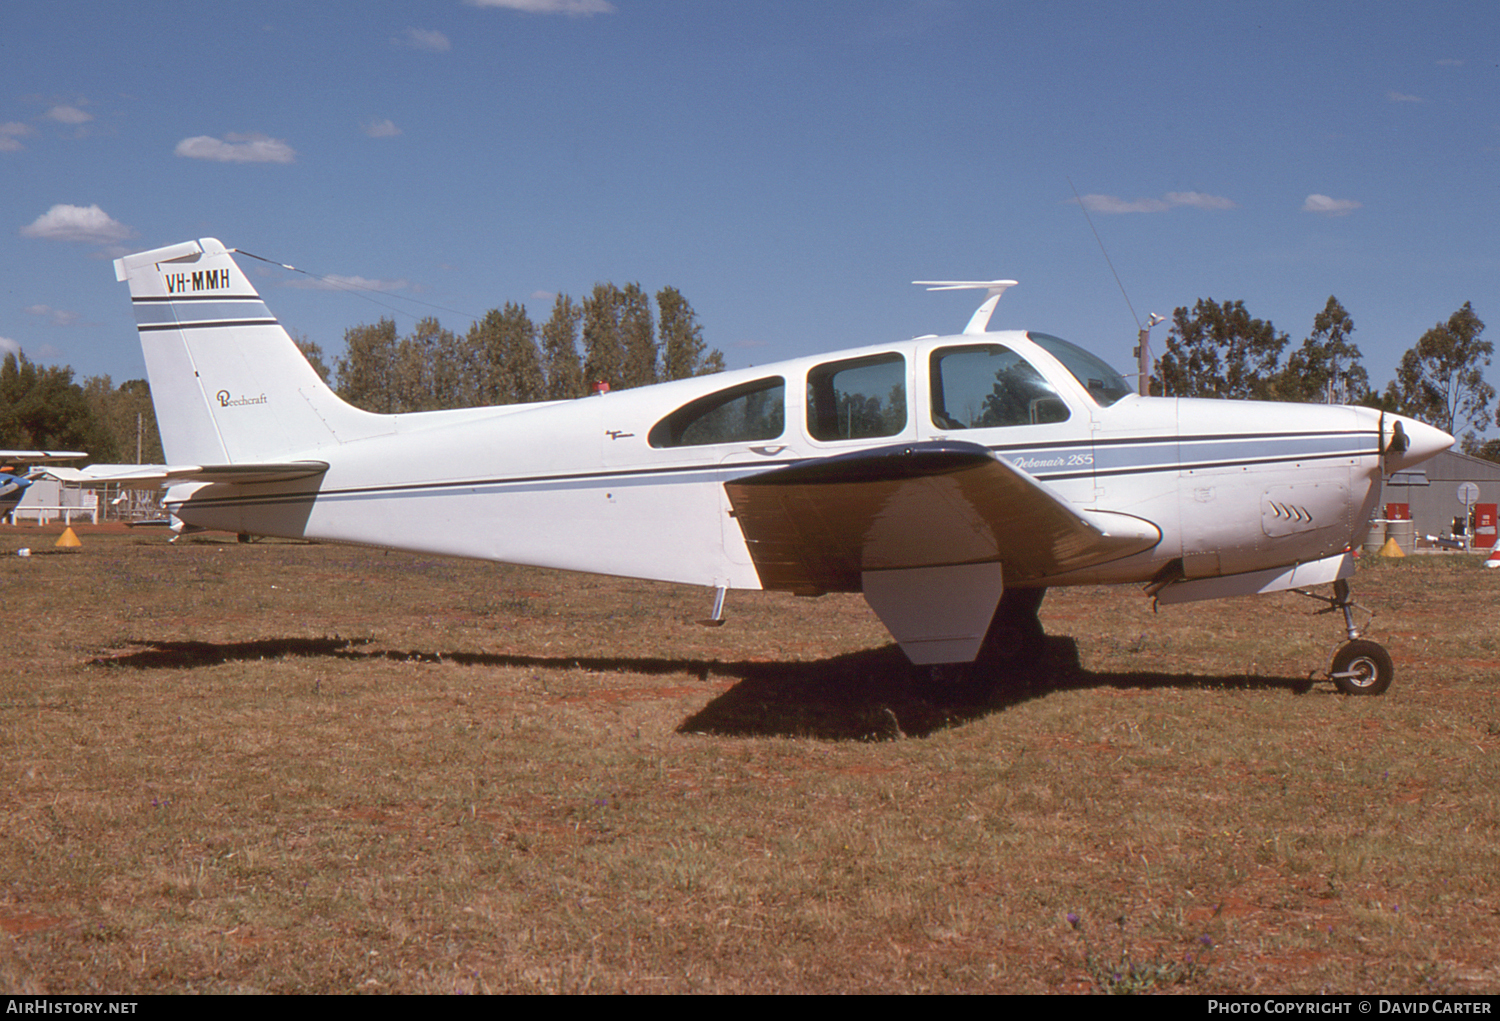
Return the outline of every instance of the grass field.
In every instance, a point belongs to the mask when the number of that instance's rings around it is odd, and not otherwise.
[[[84,532],[82,550],[53,551],[54,530],[0,529],[6,662],[0,674],[0,990],[7,992],[1081,992],[1131,989],[1198,992],[1500,992],[1500,754],[1500,574],[1465,556],[1363,562],[1353,588],[1398,667],[1388,696],[1351,699],[1307,680],[1342,640],[1342,623],[1296,594],[1153,609],[1135,589],[1053,590],[1041,609],[1049,640],[1046,677],[984,700],[916,681],[861,598],[731,594],[724,628],[701,628],[711,592],[334,546]]]

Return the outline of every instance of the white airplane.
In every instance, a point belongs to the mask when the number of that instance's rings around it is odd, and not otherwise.
[[[1333,584],[1333,596],[1317,596],[1344,613],[1347,637],[1328,675],[1347,694],[1379,694],[1394,676],[1389,655],[1355,628],[1347,581],[1353,570],[1352,551],[1378,499],[1383,473],[1410,467],[1451,446],[1452,436],[1420,422],[1366,408],[1140,397],[1102,360],[1067,341],[1035,332],[987,330],[990,314],[1009,281],[924,281],[934,289],[980,288],[988,297],[961,334],[899,341],[569,401],[393,415],[367,413],[341,401],[312,370],[222,243],[204,238],[116,259],[117,278],[129,284],[168,465],[53,470],[76,480],[168,487],[166,506],[186,526],[340,542],[705,586],[715,590],[714,623],[728,589],[862,593],[914,665],[976,664],[959,670],[981,677],[1023,667],[1043,644],[1037,609],[1048,586],[1139,583],[1162,604]]]
[[[14,468],[12,462],[24,462],[31,465],[39,465],[54,461],[85,459],[88,455],[84,452],[32,450],[0,450],[0,522],[8,517],[16,508],[25,495],[26,491],[37,478],[48,474],[44,469],[36,468],[23,472]]]

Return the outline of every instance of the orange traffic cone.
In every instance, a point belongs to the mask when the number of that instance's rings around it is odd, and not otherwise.
[[[1489,568],[1500,568],[1500,543],[1497,544],[1484,562],[1484,567]]]
[[[82,543],[74,531],[70,527],[66,527],[64,531],[55,544],[56,547],[81,547]]]

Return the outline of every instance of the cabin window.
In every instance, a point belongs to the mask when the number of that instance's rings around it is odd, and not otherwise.
[[[784,433],[785,411],[785,380],[778,376],[736,386],[690,402],[657,423],[648,434],[649,446],[661,448],[749,442],[776,439]]]
[[[1039,371],[1013,351],[1000,345],[984,344],[940,349],[932,354],[930,362],[931,414],[933,425],[942,430],[1001,427],[1064,422],[1070,417],[1069,408]]]
[[[1059,361],[1078,381],[1100,406],[1109,406],[1134,391],[1118,373],[1101,359],[1090,352],[1072,343],[1053,336],[1032,332],[1027,336]]]
[[[817,440],[830,441],[891,436],[904,431],[907,422],[906,361],[900,354],[883,354],[868,357],[821,364],[809,371],[807,379],[807,419],[809,433]]]

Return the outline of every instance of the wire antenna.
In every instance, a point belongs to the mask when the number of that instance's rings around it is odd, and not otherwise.
[[[1086,206],[1070,178],[1066,178],[1093,234],[1124,298],[1138,329],[1142,328],[1140,319],[1136,313],[1122,282],[1093,223]]]
[[[341,281],[326,275],[320,276],[291,265],[259,256],[239,248],[230,251],[307,277],[318,282],[326,289],[344,291],[399,314],[417,319],[417,315],[410,311],[376,299],[370,295],[379,295],[467,317],[477,321],[482,317],[474,314],[410,297]]]

